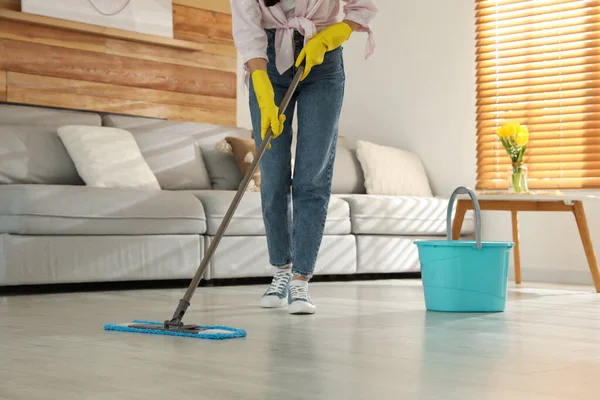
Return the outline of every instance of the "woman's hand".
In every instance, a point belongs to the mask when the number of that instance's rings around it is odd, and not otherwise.
[[[272,139],[277,138],[283,131],[284,123],[286,119],[284,114],[279,115],[279,109],[275,103],[275,99],[274,90],[269,77],[266,71],[262,69],[254,69],[251,75],[253,86],[257,99],[261,113],[261,137],[263,141],[270,126],[273,132]]]
[[[356,29],[358,24],[350,21],[345,21],[334,24],[328,27],[311,38],[300,53],[295,65],[298,67],[305,61],[305,69],[301,81],[306,78],[314,66],[322,64],[324,60],[325,53],[333,50],[339,47],[350,38],[351,33]]]

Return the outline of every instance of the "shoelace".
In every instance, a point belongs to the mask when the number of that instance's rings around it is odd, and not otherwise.
[[[267,289],[267,294],[277,293],[281,293],[286,289],[289,279],[289,271],[278,271],[275,275],[271,284],[268,290]]]
[[[304,286],[291,286],[290,291],[292,299],[304,299],[302,300],[308,299],[308,291],[306,287]]]

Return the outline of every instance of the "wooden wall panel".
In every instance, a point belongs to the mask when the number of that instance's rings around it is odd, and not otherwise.
[[[235,111],[236,100],[234,99],[188,94],[129,87],[68,79],[47,77],[34,75],[9,72],[6,79],[10,88],[19,88],[58,92],[65,92],[82,95],[90,95],[131,100],[142,99],[154,103],[185,105],[194,106],[209,111],[220,112],[225,111],[230,112]]]
[[[135,43],[119,40],[109,39],[106,43],[106,53],[160,62],[191,66],[201,68],[211,69],[235,73],[237,69],[236,57],[212,54],[207,52],[194,52],[168,48],[158,46],[142,45]]]
[[[5,71],[1,71],[0,69],[0,101],[6,101],[7,99],[7,72]]]
[[[180,5],[202,9],[226,14],[231,14],[231,7],[230,0],[173,0],[173,5]]]
[[[173,5],[173,16],[174,34],[175,38],[189,40],[197,36],[223,41],[233,42],[232,31],[232,20],[230,15],[190,7]]]
[[[99,36],[88,35],[81,33],[67,30],[31,25],[21,22],[9,21],[1,21],[0,30],[0,38],[39,44],[44,44],[66,48],[92,51],[104,53],[106,49],[106,39]]]
[[[0,38],[42,44],[46,44],[60,47],[105,53],[155,61],[185,65],[231,72],[236,72],[236,58],[235,49],[231,49],[230,45],[216,45],[224,48],[220,55],[218,51],[192,51],[140,43],[89,35],[78,32],[62,29],[28,25],[22,22],[8,21],[3,21],[0,31]]]
[[[176,38],[181,40],[170,43],[149,36],[137,38],[117,30],[105,31],[93,26],[78,25],[76,29],[61,25],[62,21],[49,18],[37,22],[30,14],[14,12],[20,10],[20,0],[0,0],[0,10],[11,10],[0,16],[0,101],[16,103],[165,118],[170,119],[232,125],[236,123],[237,67],[237,53],[231,37],[231,21],[229,0],[174,0],[174,19],[176,23]]]
[[[199,120],[208,123],[235,125],[235,99],[226,99],[151,90],[65,79],[14,73],[10,72],[8,76],[8,101],[17,103],[42,105],[65,108],[74,108],[93,111],[98,111],[154,117],[188,121]]]
[[[232,98],[236,97],[236,74],[233,73],[137,59],[128,57],[109,55],[98,56],[92,52],[0,39],[0,69],[9,71],[80,80],[177,92]]]
[[[0,9],[6,9],[14,11],[21,11],[21,1],[19,0],[0,0]]]
[[[230,57],[237,58],[237,50],[234,45],[230,44],[225,44],[212,41],[208,40],[204,41],[200,40],[198,42],[203,44],[205,52],[212,54],[221,55]]]
[[[207,37],[194,33],[180,31],[176,31],[175,34],[179,40],[193,42],[197,44],[202,44],[204,51],[212,54],[223,55],[231,57],[237,57],[237,51],[234,46],[232,41],[225,41],[210,39]]]

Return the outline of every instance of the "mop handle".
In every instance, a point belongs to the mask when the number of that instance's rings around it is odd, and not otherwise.
[[[272,137],[273,131],[269,128],[263,141],[252,163],[240,185],[230,206],[213,239],[210,244],[202,261],[187,290],[182,300],[189,303],[204,273],[209,262],[216,250],[224,233],[228,226],[248,186],[249,182],[253,176],[258,165]],[[300,66],[297,71],[288,90],[285,95],[279,108],[279,115],[284,114],[299,83],[304,70],[304,66]]]

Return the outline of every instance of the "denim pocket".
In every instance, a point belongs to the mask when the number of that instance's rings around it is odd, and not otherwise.
[[[343,59],[343,50],[341,46],[335,49],[326,53],[322,64],[314,66],[309,76],[312,75],[314,79],[322,80],[324,79],[345,80],[345,75]]]

